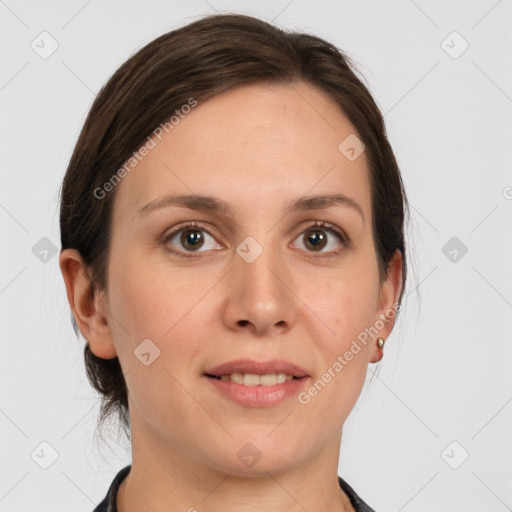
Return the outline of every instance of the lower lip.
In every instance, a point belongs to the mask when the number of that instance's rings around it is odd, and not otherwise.
[[[204,376],[216,389],[240,404],[249,407],[270,407],[276,405],[291,396],[298,394],[305,385],[309,377],[304,377],[290,380],[283,383],[270,386],[264,386],[260,385],[254,386],[247,386],[230,381],[227,381]]]

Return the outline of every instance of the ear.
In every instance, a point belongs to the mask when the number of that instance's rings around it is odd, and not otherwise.
[[[117,353],[108,321],[108,313],[105,293],[96,289],[88,276],[88,269],[79,252],[74,249],[63,249],[60,255],[59,264],[65,283],[68,301],[77,324],[82,335],[89,343],[92,353],[101,358],[108,359],[115,357]]]
[[[378,308],[373,325],[379,326],[384,325],[379,330],[374,340],[374,345],[372,346],[370,362],[375,363],[381,360],[383,356],[383,349],[377,346],[377,338],[381,337],[385,340],[388,338],[394,326],[397,312],[397,303],[403,286],[402,277],[402,255],[400,250],[396,249],[391,260],[388,265],[387,274],[380,287]]]

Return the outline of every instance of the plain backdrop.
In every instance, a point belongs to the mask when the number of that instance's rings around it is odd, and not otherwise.
[[[102,500],[114,475],[131,460],[129,442],[114,435],[99,444],[94,434],[100,400],[87,381],[83,361],[83,339],[77,340],[72,330],[64,285],[57,262],[60,245],[57,196],[73,147],[94,97],[111,74],[135,51],[159,35],[214,11],[248,13],[287,28],[309,31],[334,43],[354,59],[382,110],[411,205],[411,222],[407,225],[410,268],[404,311],[386,345],[379,375],[364,390],[344,428],[339,472],[371,506],[380,512],[504,511],[512,508],[512,268],[512,70],[512,0],[400,1],[257,1],[199,0],[192,1],[6,0],[0,2],[1,59],[0,64],[0,184],[1,267],[0,280],[1,349],[0,366],[0,511],[90,512]],[[370,364],[367,383],[376,367]]]

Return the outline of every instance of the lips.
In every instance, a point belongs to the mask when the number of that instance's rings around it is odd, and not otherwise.
[[[286,400],[291,400],[306,387],[310,378],[307,371],[299,366],[289,362],[280,360],[266,361],[256,361],[248,359],[241,359],[232,361],[207,369],[203,378],[209,389],[246,408],[265,408],[277,406]]]
[[[205,375],[219,378],[224,375],[230,375],[236,373],[261,375],[276,374],[283,373],[297,378],[308,377],[308,372],[299,366],[289,362],[281,360],[276,360],[259,362],[251,359],[239,359],[224,363],[220,365],[210,368],[205,371]]]

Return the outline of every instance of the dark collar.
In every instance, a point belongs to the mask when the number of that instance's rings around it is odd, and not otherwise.
[[[376,512],[362,500],[351,486],[338,475],[338,479],[340,486],[348,497],[349,497],[350,501],[356,512]]]
[[[117,473],[112,482],[104,499],[92,512],[117,512],[117,507],[116,502],[117,494],[120,484],[130,471],[132,465],[128,465]],[[339,476],[338,479],[340,486],[350,499],[352,505],[357,512],[376,512],[366,504],[357,494],[352,487]]]

